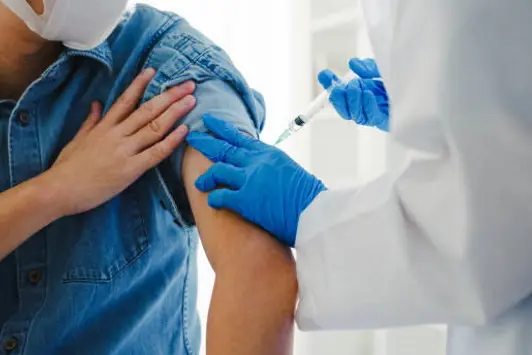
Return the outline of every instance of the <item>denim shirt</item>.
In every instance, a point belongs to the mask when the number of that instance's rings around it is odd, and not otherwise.
[[[182,147],[156,169],[150,171],[122,193],[103,205],[86,213],[58,220],[36,234],[0,263],[0,354],[71,355],[199,354],[200,326],[196,308],[196,254],[198,238],[181,179]],[[58,60],[28,88],[18,102],[0,101],[0,192],[38,175],[50,167],[62,149],[73,137],[87,116],[91,101],[98,100],[108,109],[142,69],[149,67],[157,68],[157,73],[145,93],[143,100],[148,100],[172,86],[191,79],[197,82],[198,107],[183,121],[194,130],[202,130],[201,114],[211,112],[233,122],[249,134],[256,135],[263,125],[264,111],[262,97],[250,88],[225,53],[176,15],[160,12],[147,6],[139,6],[129,13],[105,43],[90,51],[65,50]]]

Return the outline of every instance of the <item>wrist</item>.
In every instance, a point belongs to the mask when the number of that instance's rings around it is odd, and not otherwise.
[[[53,170],[48,170],[34,179],[34,187],[37,191],[36,198],[36,204],[47,210],[51,219],[54,220],[61,218],[69,214],[67,209],[68,204],[66,198],[67,194],[64,191],[65,184],[62,184],[60,180],[56,175]]]

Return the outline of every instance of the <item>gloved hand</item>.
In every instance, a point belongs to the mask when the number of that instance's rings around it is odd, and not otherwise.
[[[321,181],[306,171],[282,151],[243,134],[234,125],[205,114],[203,118],[206,128],[217,137],[207,134],[194,132],[189,134],[187,140],[190,145],[201,152],[215,164],[204,174],[197,179],[196,186],[200,191],[209,192],[208,202],[211,207],[217,209],[230,209],[251,222],[262,227],[288,246],[294,247],[300,215],[320,193],[327,189]]]
[[[341,116],[348,120],[354,120],[357,124],[369,126],[375,126],[383,131],[389,131],[389,104],[387,92],[382,81],[372,80],[380,77],[380,73],[374,60],[370,59],[363,60],[355,58],[349,62],[350,69],[360,77],[360,79],[353,79],[350,83],[341,85],[333,90],[330,96],[330,101]],[[319,74],[318,79],[322,86],[327,89],[332,85],[333,81],[339,80],[337,76],[329,69],[323,71]]]

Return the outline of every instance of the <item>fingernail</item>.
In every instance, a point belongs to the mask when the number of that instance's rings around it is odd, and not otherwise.
[[[190,90],[195,90],[196,84],[194,81],[190,80],[188,81],[187,81],[182,85],[186,86],[184,87]]]
[[[184,125],[181,125],[176,128],[176,134],[183,136],[187,134],[189,130],[188,126]]]
[[[196,98],[192,95],[187,95],[183,100],[183,102],[186,107],[190,107],[194,106],[196,102]]]
[[[156,73],[155,69],[151,68],[147,68],[147,70],[146,68],[142,74],[145,78],[151,77]]]
[[[203,176],[200,176],[195,182],[195,187],[199,190],[201,191],[202,189],[203,183],[202,179],[203,181]]]
[[[99,101],[93,101],[91,107],[92,114],[93,113],[99,113],[101,105]]]

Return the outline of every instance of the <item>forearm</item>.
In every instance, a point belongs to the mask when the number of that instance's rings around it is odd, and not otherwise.
[[[31,236],[61,216],[59,205],[53,202],[54,198],[54,191],[53,182],[46,173],[27,181],[0,194],[0,261],[2,260]]]
[[[227,211],[215,211],[207,207],[207,197],[194,188],[194,180],[209,167],[210,163],[199,153],[190,149],[186,153],[183,167],[185,182],[191,204],[206,253],[216,273],[216,280],[210,308],[207,330],[207,354],[223,355],[254,354],[290,354],[292,346],[293,320],[297,291],[294,260],[289,250],[283,247],[264,231]]]

